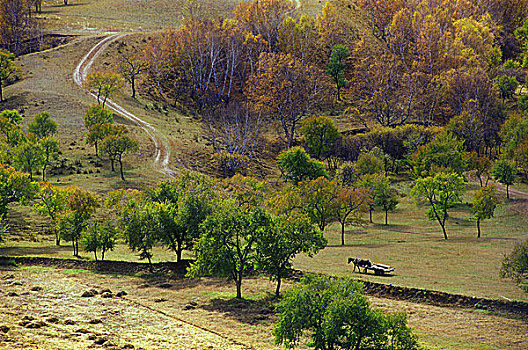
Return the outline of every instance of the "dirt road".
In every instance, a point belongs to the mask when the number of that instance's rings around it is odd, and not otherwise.
[[[177,173],[169,167],[170,153],[170,147],[167,141],[159,133],[155,127],[137,116],[131,113],[121,106],[110,99],[105,102],[107,107],[116,113],[131,121],[144,130],[150,137],[154,143],[156,149],[153,164],[154,169],[170,177],[174,177]],[[83,88],[91,67],[97,58],[111,43],[124,37],[127,34],[112,34],[104,37],[94,45],[91,49],[81,60],[78,64],[73,74],[73,79],[77,85]],[[98,98],[94,93],[88,92],[95,98]]]

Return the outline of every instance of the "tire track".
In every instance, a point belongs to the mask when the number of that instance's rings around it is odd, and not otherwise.
[[[175,177],[178,173],[169,167],[170,155],[170,146],[167,141],[161,137],[154,126],[138,117],[110,99],[105,102],[109,109],[131,121],[145,131],[153,141],[156,149],[153,164],[155,170],[170,177]],[[111,34],[98,41],[85,56],[81,59],[73,73],[73,79],[76,84],[84,90],[88,92],[91,96],[97,99],[96,95],[84,88],[83,84],[85,83],[89,71],[95,61],[108,46],[113,42],[127,35],[128,34]]]

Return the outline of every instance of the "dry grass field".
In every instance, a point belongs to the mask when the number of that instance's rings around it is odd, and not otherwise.
[[[244,300],[234,300],[234,285],[220,280],[207,278],[194,280],[147,274],[130,275],[97,273],[85,270],[74,270],[39,267],[28,267],[17,269],[0,269],[0,298],[0,327],[9,326],[7,333],[0,330],[0,343],[3,349],[71,349],[88,348],[133,349],[279,349],[273,343],[271,332],[275,316],[272,310],[270,292],[274,286],[265,278],[251,278],[244,281]],[[387,299],[370,298],[371,304],[387,312],[404,311],[408,313],[410,324],[420,336],[422,345],[427,349],[525,349],[528,345],[528,325],[523,321],[509,319],[475,311],[446,308]],[[83,293],[94,289],[98,294],[91,297],[82,297]],[[127,292],[119,298],[117,292]],[[109,290],[111,294],[103,294],[103,290]]]

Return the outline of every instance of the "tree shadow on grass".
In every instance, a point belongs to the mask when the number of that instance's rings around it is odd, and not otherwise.
[[[4,247],[0,248],[0,256],[38,256],[55,255],[60,252],[71,252],[73,247],[65,245],[60,246],[53,246],[31,247],[22,246],[10,247]]]
[[[275,297],[270,295],[264,298],[256,300],[229,298],[217,298],[211,299],[209,304],[201,306],[202,309],[211,312],[216,312],[221,313],[225,316],[250,325],[257,325],[272,320],[275,314],[274,309]]]

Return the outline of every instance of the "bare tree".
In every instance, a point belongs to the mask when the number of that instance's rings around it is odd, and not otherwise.
[[[232,102],[206,114],[207,115],[207,123],[215,152],[225,177],[232,175],[243,170],[246,165],[253,160],[260,140],[260,133],[261,121],[260,114],[251,112],[246,103]]]

